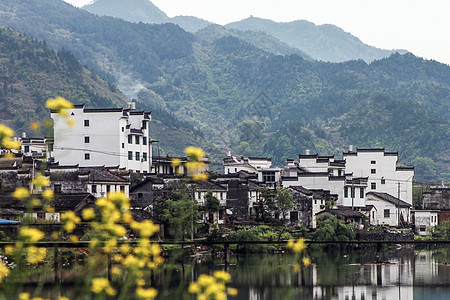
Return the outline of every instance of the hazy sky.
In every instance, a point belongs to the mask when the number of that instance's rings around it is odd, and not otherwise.
[[[299,19],[307,20],[317,24],[334,24],[357,37],[367,44],[386,49],[406,49],[421,57],[437,60],[450,65],[450,0],[152,0],[152,2],[169,16],[184,15],[196,16],[221,25],[246,18],[251,15],[280,22],[286,22]],[[92,2],[92,0],[64,0],[77,6]]]

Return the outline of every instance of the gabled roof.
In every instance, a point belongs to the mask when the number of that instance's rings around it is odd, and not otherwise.
[[[359,210],[364,211],[369,211],[373,209],[374,207],[376,211],[377,210],[375,206],[371,205],[367,205],[364,207],[359,208]]]
[[[80,171],[89,171],[89,181],[92,182],[116,182],[124,184],[126,184],[130,182],[128,180],[123,178],[109,170],[103,167],[80,167]]]
[[[55,197],[51,204],[55,209],[57,211],[75,210],[75,209],[79,204],[83,202],[87,203],[90,202],[94,202],[96,198],[90,193],[70,193],[68,194],[55,194]]]
[[[381,199],[382,200],[389,202],[397,206],[402,207],[411,207],[411,205],[410,204],[395,197],[387,193],[375,192],[370,192],[366,194],[369,195],[373,195]]]
[[[226,192],[227,190],[227,188],[220,184],[216,183],[212,181],[206,180],[208,181],[200,181],[196,182],[196,190],[199,191],[215,191]]]
[[[290,186],[289,189],[291,189],[295,191],[299,192],[305,195],[311,196],[313,195],[313,191],[305,188],[301,186]]]
[[[361,213],[357,211],[355,211],[350,208],[339,207],[336,209],[329,209],[321,211],[316,214],[317,215],[325,213],[329,213],[336,216],[345,217],[364,218],[365,216]]]

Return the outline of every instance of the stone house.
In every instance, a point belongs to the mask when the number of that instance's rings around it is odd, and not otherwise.
[[[423,209],[430,210],[439,210],[438,216],[438,220],[439,224],[447,220],[450,220],[450,188],[446,187],[436,187],[430,189],[430,192],[423,193]]]
[[[373,192],[369,192],[366,196],[366,205],[373,205],[376,209],[376,215],[377,225],[397,226],[405,226],[411,223],[410,214],[410,210],[411,206],[410,204],[395,197],[387,193]]]
[[[412,213],[412,219],[413,221],[416,234],[421,235],[431,235],[431,232],[433,228],[437,225],[438,225],[438,215],[439,211],[433,210],[413,210]]]

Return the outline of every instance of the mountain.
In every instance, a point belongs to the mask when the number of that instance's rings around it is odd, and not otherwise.
[[[46,99],[61,96],[73,102],[80,103],[85,103],[87,107],[123,106],[127,101],[126,97],[116,90],[114,85],[106,83],[91,71],[81,66],[78,61],[69,51],[62,49],[56,52],[45,43],[23,35],[11,29],[0,27],[0,68],[1,72],[0,79],[0,101],[2,108],[0,115],[2,122],[12,127],[18,132],[29,131],[30,122],[49,119],[49,113],[45,106]]]
[[[282,165],[286,158],[294,158],[307,149],[322,155],[339,154],[350,144],[360,147],[386,147],[386,151],[399,151],[400,162],[404,164],[427,163],[435,178],[449,179],[449,139],[450,67],[434,61],[423,60],[409,53],[403,55],[395,54],[368,64],[362,60],[333,63],[307,60],[298,55],[275,55],[232,35],[203,41],[173,24],[137,24],[110,17],[98,17],[59,1],[49,0],[1,0],[0,5],[0,23],[43,40],[56,49],[63,47],[71,51],[79,59],[104,77],[114,79],[118,87],[141,106],[154,111],[155,127],[151,137],[160,140],[161,148],[172,154],[181,154],[185,142],[204,147],[216,162],[231,149],[235,154],[271,156],[275,165]],[[417,168],[418,178],[424,173]]]
[[[141,22],[146,23],[165,23],[170,22],[170,18],[162,11],[151,2],[147,0],[97,0],[90,4],[83,6],[83,9],[100,16],[110,16],[123,19],[127,21],[137,23]]]
[[[109,16],[119,18],[131,22],[137,23],[141,22],[151,24],[173,23],[178,25],[185,30],[190,32],[194,32],[211,24],[211,22],[192,16],[177,16],[173,18],[170,18],[150,1],[148,0],[129,0],[125,1],[121,0],[98,0],[90,4],[83,6],[82,9],[99,16]]]
[[[313,23],[304,20],[300,20],[289,22],[275,22],[270,20],[252,17],[243,20],[227,24],[226,27],[245,31],[261,31],[271,35],[292,47],[298,48],[309,55],[314,59],[323,61],[338,62],[361,59],[367,62],[369,62],[386,57],[395,52],[405,53],[407,51],[401,50],[385,50],[364,44],[356,37],[336,26],[328,24],[318,26]]]
[[[243,31],[237,30],[214,24],[199,30],[194,35],[201,40],[212,42],[220,38],[228,36],[232,36],[240,39],[249,43],[258,48],[271,53],[278,55],[289,55],[296,54],[306,59],[312,59],[305,53],[296,48],[291,47],[275,38],[263,32],[249,31]]]
[[[171,18],[169,22],[179,25],[180,27],[189,32],[193,32],[193,33],[208,26],[212,24],[212,23],[203,19],[191,16],[176,16],[172,18]]]

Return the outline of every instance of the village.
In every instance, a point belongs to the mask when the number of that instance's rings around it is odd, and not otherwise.
[[[207,180],[194,181],[187,179],[192,172],[185,167],[189,157],[154,156],[149,130],[151,123],[151,112],[137,111],[133,102],[125,108],[90,109],[78,104],[67,111],[74,125],[70,127],[64,118],[53,111],[54,133],[53,138],[32,138],[23,133],[21,137],[21,151],[14,152],[14,157],[0,158],[0,217],[6,220],[18,220],[27,216],[39,220],[59,222],[62,211],[72,210],[79,215],[84,208],[95,206],[95,200],[118,190],[130,198],[131,210],[136,220],[151,220],[160,225],[156,212],[161,199],[171,198],[175,190],[183,185],[188,187],[190,196],[197,201],[201,215],[200,222],[221,226],[263,224],[266,219],[277,220],[279,224],[295,227],[303,226],[311,230],[317,229],[319,220],[328,216],[334,216],[344,224],[354,224],[358,230],[373,228],[410,228],[418,235],[429,235],[435,226],[450,218],[450,199],[448,187],[435,187],[423,194],[423,209],[413,209],[413,189],[414,167],[398,166],[398,152],[388,152],[383,148],[367,149],[350,147],[341,157],[314,155],[308,150],[294,159],[287,159],[284,167],[273,167],[271,158],[237,156],[230,152],[223,158],[222,173],[210,172],[208,158],[204,159],[203,169],[196,171],[210,174]],[[35,208],[31,214],[27,213],[23,203],[10,195],[17,187],[29,187],[32,194],[39,194],[41,190],[33,190],[29,183],[39,172],[50,179],[55,198],[51,205],[55,211],[49,212]],[[276,191],[288,191],[290,201],[287,205],[278,200]],[[218,207],[212,210],[207,208],[207,199],[212,197],[218,200]],[[268,203],[268,194],[272,195],[272,203]],[[181,162],[174,166],[173,159]]]

